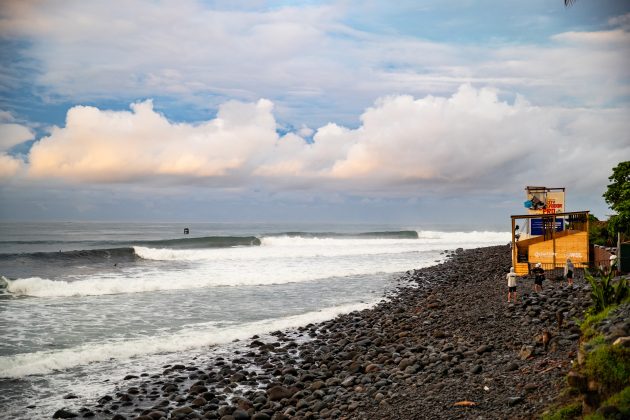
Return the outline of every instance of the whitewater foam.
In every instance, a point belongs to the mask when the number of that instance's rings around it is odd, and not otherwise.
[[[214,322],[191,325],[172,335],[152,337],[123,341],[110,340],[106,342],[89,344],[67,349],[52,351],[41,351],[4,357],[0,357],[0,378],[18,378],[30,375],[44,374],[91,363],[130,358],[143,355],[183,351],[206,346],[225,344],[233,341],[246,339],[255,334],[263,334],[278,330],[284,330],[312,323],[319,323],[333,318],[338,315],[368,308],[375,305],[378,300],[367,303],[347,304],[297,315],[221,327]]]
[[[442,250],[457,247],[471,247],[505,242],[508,233],[486,232],[446,232],[419,231],[419,239],[395,238],[360,239],[354,238],[323,238],[279,236],[263,238],[261,246],[241,248],[187,249],[161,249],[136,246],[133,251],[148,264],[144,266],[124,267],[113,272],[71,276],[60,279],[32,277],[6,281],[6,291],[15,295],[42,297],[62,297],[138,293],[215,287],[257,285],[273,285],[353,276],[397,273],[410,268],[420,268],[434,263]],[[178,262],[178,267],[153,266],[150,261],[169,261]]]

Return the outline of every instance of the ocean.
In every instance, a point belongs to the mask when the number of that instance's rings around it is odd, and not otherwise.
[[[311,224],[113,223],[57,223],[0,223],[0,406],[8,419],[50,418],[59,407],[76,408],[94,403],[100,396],[113,392],[127,374],[146,376],[161,371],[163,365],[194,359],[227,356],[239,351],[239,340],[330,319],[339,314],[371,307],[396,288],[399,276],[407,270],[431,266],[445,259],[445,250],[505,244],[511,239],[508,231],[490,227],[473,230],[462,226],[320,225]]]

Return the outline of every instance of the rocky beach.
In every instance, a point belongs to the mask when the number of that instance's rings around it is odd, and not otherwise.
[[[543,293],[533,293],[531,279],[518,279],[518,303],[508,305],[505,275],[510,269],[510,246],[494,246],[469,250],[445,251],[446,261],[431,267],[409,271],[399,279],[399,287],[373,308],[346,314],[325,322],[259,336],[234,344],[236,349],[223,357],[182,361],[178,364],[164,365],[162,372],[130,372],[125,378],[111,378],[117,389],[92,404],[78,407],[72,403],[76,396],[68,395],[59,404],[60,410],[50,415],[56,418],[87,417],[109,419],[187,419],[198,418],[232,420],[344,418],[349,419],[409,419],[466,418],[507,419],[537,418],[543,410],[557,399],[573,360],[577,357],[580,330],[575,321],[589,305],[588,289],[580,278],[572,289],[560,281],[546,280]]]

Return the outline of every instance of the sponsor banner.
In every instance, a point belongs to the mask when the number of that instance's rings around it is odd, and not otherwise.
[[[531,235],[544,235],[543,224],[543,219],[541,218],[530,219],[531,226],[530,224],[530,229]],[[564,219],[558,218],[556,221],[555,228],[556,232],[562,231],[564,226]]]

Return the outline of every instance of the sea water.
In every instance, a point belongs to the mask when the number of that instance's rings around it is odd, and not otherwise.
[[[333,318],[339,314],[371,307],[396,285],[395,279],[404,271],[432,265],[446,258],[443,251],[508,243],[510,232],[462,229],[451,225],[429,228],[371,225],[180,224],[168,223],[50,223],[4,224],[0,224],[0,405],[10,418],[46,418],[63,406],[79,407],[113,391],[126,374],[158,373],[166,363],[180,363],[212,353],[229,355],[242,339]],[[78,399],[62,399],[70,393]]]

